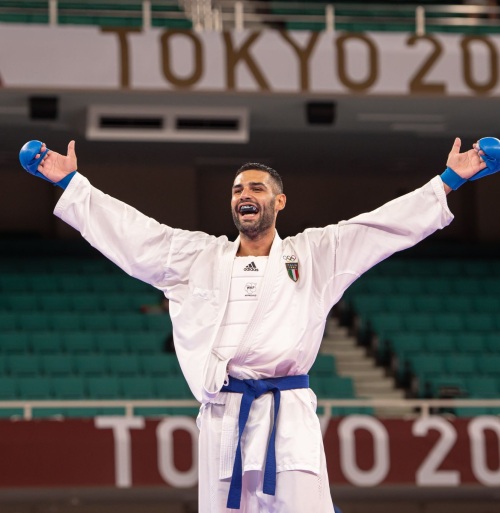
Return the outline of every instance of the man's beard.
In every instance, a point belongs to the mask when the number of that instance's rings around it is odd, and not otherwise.
[[[259,211],[259,218],[256,222],[248,223],[241,222],[238,212],[232,209],[233,220],[239,232],[244,235],[249,239],[255,239],[272,227],[274,223],[274,218],[275,198],[273,198],[266,207],[262,207]]]

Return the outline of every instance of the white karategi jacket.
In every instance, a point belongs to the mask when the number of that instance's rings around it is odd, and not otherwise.
[[[412,246],[435,231],[448,225],[454,217],[448,208],[441,178],[436,177],[422,187],[390,202],[372,212],[322,228],[313,228],[283,240],[276,234],[271,250],[255,313],[234,357],[228,361],[220,355],[215,344],[228,299],[233,261],[240,241],[231,242],[225,236],[215,237],[203,233],[171,228],[143,215],[134,209],[92,187],[87,179],[77,173],[56,205],[55,214],[80,232],[89,243],[129,274],[163,291],[169,299],[176,351],[183,372],[193,394],[203,405],[200,417],[203,430],[203,411],[210,408],[210,403],[225,404],[219,451],[220,457],[219,478],[231,476],[236,443],[240,394],[219,393],[228,373],[239,379],[255,379],[308,373],[318,353],[328,313],[349,285],[364,272],[393,253]],[[320,464],[321,438],[314,393],[306,388],[282,392],[276,442],[277,471],[299,469],[318,473]],[[272,420],[272,394],[266,394],[254,401],[242,442],[244,470],[262,469]],[[285,264],[291,261],[298,262],[298,281],[290,278]]]

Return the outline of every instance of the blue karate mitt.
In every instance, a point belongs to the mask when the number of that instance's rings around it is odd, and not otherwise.
[[[38,166],[50,149],[46,149],[42,154],[41,152],[42,142],[37,140],[33,140],[26,143],[21,149],[19,155],[20,162],[23,168],[30,173],[34,175],[44,179],[50,182],[50,183],[54,183],[37,170]],[[36,158],[36,154],[40,154],[40,158]]]
[[[500,140],[493,137],[486,137],[479,140],[478,144],[480,149],[485,153],[479,157],[485,162],[487,167],[482,170],[469,179],[471,181],[477,180],[486,176],[500,171]]]

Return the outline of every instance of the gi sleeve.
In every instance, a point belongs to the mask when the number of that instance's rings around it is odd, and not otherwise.
[[[347,287],[364,272],[394,253],[411,247],[437,230],[445,227],[451,223],[453,216],[448,207],[442,181],[438,175],[428,183],[414,191],[389,202],[375,210],[341,222],[337,225],[334,278],[335,295],[342,294]]]
[[[54,214],[74,228],[94,247],[128,274],[164,291],[171,285],[173,279],[178,281],[187,280],[191,260],[185,256],[195,256],[211,237],[205,234],[174,229],[142,214],[128,205],[105,194],[92,186],[86,178],[77,173],[71,181],[55,207]],[[189,246],[188,255],[182,255],[183,248]]]

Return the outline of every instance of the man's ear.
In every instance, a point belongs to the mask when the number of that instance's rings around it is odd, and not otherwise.
[[[285,194],[281,193],[276,196],[276,207],[278,211],[282,210],[285,208],[286,204],[286,198]]]

